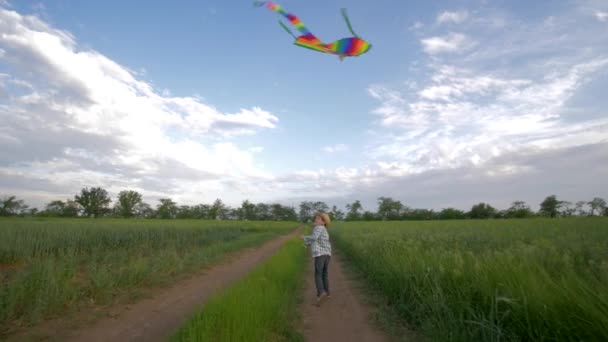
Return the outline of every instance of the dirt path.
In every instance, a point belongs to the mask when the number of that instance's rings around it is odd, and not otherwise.
[[[286,240],[301,233],[300,228],[294,232],[267,242],[260,247],[245,249],[232,254],[221,263],[211,267],[201,274],[181,282],[167,289],[162,289],[151,297],[130,305],[115,306],[106,312],[112,312],[89,326],[81,327],[75,330],[68,328],[65,321],[47,322],[44,327],[36,327],[40,331],[17,336],[10,336],[10,340],[95,341],[166,341],[194,312],[202,304],[217,290],[224,288],[247,274],[256,266],[268,258],[282,246]]]
[[[331,296],[320,308],[313,305],[316,294],[316,290],[314,282],[314,268],[312,260],[309,261],[309,267],[306,275],[307,279],[304,302],[301,309],[302,315],[302,325],[301,329],[307,342],[338,341],[372,341],[376,342],[391,341],[388,337],[372,324],[370,317],[371,308],[364,305],[360,299],[360,294],[350,279],[344,273],[339,254],[334,251],[329,267],[329,280]]]

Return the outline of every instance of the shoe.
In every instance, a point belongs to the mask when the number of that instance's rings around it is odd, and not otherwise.
[[[322,294],[317,297],[316,307],[317,306],[319,306],[320,307],[328,298],[329,297],[327,293],[323,292]]]

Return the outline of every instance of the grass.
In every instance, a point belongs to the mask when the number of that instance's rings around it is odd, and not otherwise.
[[[294,330],[293,323],[296,319],[296,312],[304,282],[303,278],[307,253],[299,239],[292,239],[266,262],[257,268],[245,278],[232,286],[211,298],[199,312],[178,331],[172,341],[217,341],[234,342],[281,341],[302,341],[303,337]]]
[[[84,307],[109,304],[119,299],[133,298],[139,295],[142,289],[170,284],[179,276],[194,272],[216,261],[229,252],[245,247],[259,244],[271,238],[294,229],[294,222],[231,222],[188,220],[149,220],[101,219],[97,220],[81,219],[0,219],[0,335],[10,333],[11,328],[33,324],[42,319],[56,317]]]
[[[530,340],[541,341],[608,340],[608,235],[608,220],[604,218],[576,218],[572,219],[552,219],[412,222],[380,222],[336,224],[332,230],[332,237],[351,265],[363,274],[368,285],[383,296],[386,303],[398,314],[399,324],[406,322],[431,340],[444,341],[513,341]]]

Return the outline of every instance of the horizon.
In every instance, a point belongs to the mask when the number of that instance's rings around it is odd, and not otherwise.
[[[283,207],[293,209],[297,212],[304,203],[312,205],[316,203],[324,204],[329,208],[327,212],[333,212],[334,207],[345,214],[348,210],[346,206],[349,204],[353,204],[357,201],[361,202],[361,212],[366,212],[377,213],[380,207],[381,198],[387,199],[399,203],[404,207],[400,210],[428,210],[432,212],[439,213],[444,210],[456,209],[466,214],[471,211],[473,207],[482,204],[488,205],[498,212],[504,211],[505,212],[512,208],[517,202],[523,202],[517,204],[527,206],[530,211],[535,214],[539,214],[542,209],[542,203],[537,204],[514,200],[508,207],[499,207],[495,206],[491,203],[481,202],[477,202],[468,208],[457,208],[453,207],[437,208],[427,208],[403,203],[398,199],[387,197],[382,197],[377,199],[375,206],[367,206],[357,199],[352,202],[341,206],[334,203],[322,201],[302,201],[298,203],[270,202],[255,202],[245,199],[239,204],[235,206],[226,204],[220,197],[207,203],[200,202],[193,204],[185,204],[174,201],[177,207],[186,206],[192,208],[201,205],[213,206],[218,199],[227,209],[234,210],[241,208],[246,201],[253,205],[262,204],[271,205],[278,204]],[[595,197],[587,201],[576,201],[560,198],[552,194],[545,197],[543,201],[553,196],[555,196],[557,203],[556,209],[560,209],[562,205],[566,205],[566,210],[578,207],[579,202],[584,202],[580,209],[586,212],[587,207],[591,208],[591,202],[598,198],[604,201],[604,198],[599,197]],[[118,196],[113,196],[109,195],[110,202],[107,207],[111,210],[119,207]],[[151,203],[147,201],[142,196],[141,204],[147,204],[153,209],[160,206],[160,200],[168,199],[173,201],[172,198],[163,198],[159,199],[159,203]],[[26,209],[35,209],[40,212],[46,210],[47,206],[50,202],[41,207],[37,206],[33,207],[24,202]],[[75,197],[83,193],[79,193],[70,198],[52,200],[66,203],[69,201],[75,201]],[[94,188],[84,188],[81,190],[91,190]],[[15,200],[22,200],[17,195]],[[597,215],[602,216],[601,210]]]

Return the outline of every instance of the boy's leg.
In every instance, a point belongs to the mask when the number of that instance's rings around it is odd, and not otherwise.
[[[331,258],[328,254],[322,257],[324,257],[323,268],[323,287],[325,292],[329,295],[330,293],[329,286],[328,273],[329,263]]]
[[[315,274],[315,283],[317,291],[317,297],[319,297],[324,291],[324,285],[322,277],[323,277],[323,266],[324,268],[322,256],[319,256],[314,258]]]

